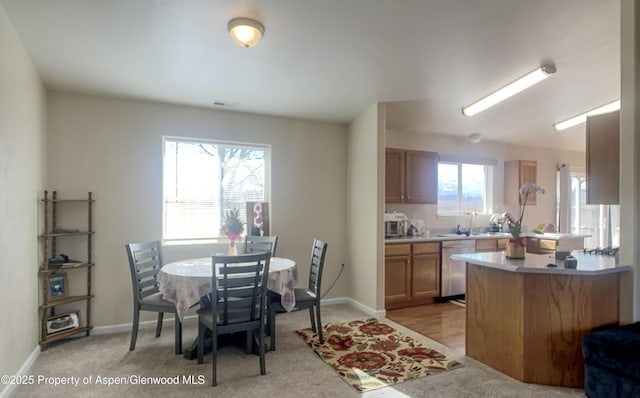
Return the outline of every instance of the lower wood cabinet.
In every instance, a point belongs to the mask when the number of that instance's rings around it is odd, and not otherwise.
[[[440,242],[423,242],[410,244],[385,244],[385,309],[393,309],[416,305],[431,303],[440,295]]]
[[[477,239],[475,242],[475,252],[487,252],[506,251],[506,245],[509,239]]]
[[[530,253],[539,254],[555,254],[557,245],[558,242],[556,240],[535,238],[528,237],[526,240],[526,252]]]

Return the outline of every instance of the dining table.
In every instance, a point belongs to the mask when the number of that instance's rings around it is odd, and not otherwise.
[[[205,257],[181,260],[165,264],[161,269],[158,275],[159,290],[162,294],[163,299],[175,303],[178,317],[182,322],[188,310],[196,304],[205,302],[213,289],[212,282],[212,257]],[[282,307],[289,312],[295,308],[295,298],[294,289],[298,279],[297,267],[294,260],[278,257],[271,257],[269,267],[267,289],[280,295]],[[183,350],[186,358],[194,359],[194,350],[196,346],[194,341],[190,349]]]

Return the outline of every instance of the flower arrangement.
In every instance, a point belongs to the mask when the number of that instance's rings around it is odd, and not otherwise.
[[[225,216],[224,221],[220,231],[220,234],[228,237],[233,244],[236,241],[244,231],[244,226],[239,216],[239,210],[229,210]]]
[[[521,205],[518,220],[509,212],[503,213],[510,227],[509,231],[512,236],[511,241],[521,246],[524,246],[524,240],[521,235],[522,229],[522,223],[527,201],[529,197],[539,193],[544,194],[545,190],[536,184],[532,183],[524,183],[519,191],[521,200]]]

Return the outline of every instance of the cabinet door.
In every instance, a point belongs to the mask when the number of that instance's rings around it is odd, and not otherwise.
[[[475,241],[475,251],[478,252],[496,252],[498,247],[497,244],[497,239],[479,239]]]
[[[522,160],[519,165],[520,171],[520,187],[526,183],[532,183],[537,184],[537,161],[530,161]],[[528,197],[526,204],[536,204],[536,194]],[[523,201],[521,197],[519,201]]]
[[[520,205],[522,199],[519,194],[520,189],[524,183],[537,183],[537,161],[519,160],[504,161],[504,196],[505,204],[512,205]],[[528,197],[527,204],[536,204],[536,196]]]
[[[397,149],[386,149],[385,156],[385,203],[401,203],[404,199],[405,182],[404,159],[404,151]]]
[[[410,300],[410,287],[411,281],[410,256],[390,256],[385,258],[385,304],[403,302]]]
[[[592,116],[587,119],[586,132],[586,171],[587,181],[586,200],[587,204],[619,204],[619,181],[620,177],[619,162],[620,145],[619,140],[619,112],[613,112],[607,114]]]
[[[438,154],[433,152],[415,151],[406,151],[405,156],[405,193],[406,191],[405,203],[437,204],[438,167]]]
[[[422,254],[413,256],[412,273],[412,299],[430,298],[440,296],[440,254]]]

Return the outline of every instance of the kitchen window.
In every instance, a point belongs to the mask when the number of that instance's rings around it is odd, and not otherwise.
[[[163,239],[171,241],[190,241],[209,240],[218,238],[224,214],[231,210],[239,210],[241,218],[246,221],[246,201],[267,201],[269,174],[270,149],[266,146],[212,141],[165,137],[163,156]]]
[[[473,212],[480,214],[487,214],[492,207],[491,199],[493,165],[480,162],[469,162],[443,161],[441,156],[441,160],[438,164],[438,200],[437,211],[438,215],[459,215],[464,213]]]

